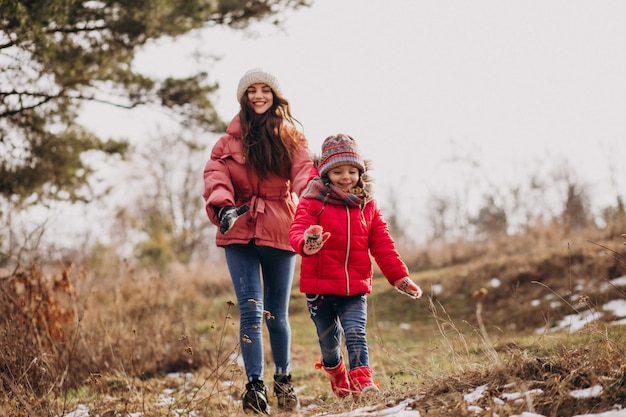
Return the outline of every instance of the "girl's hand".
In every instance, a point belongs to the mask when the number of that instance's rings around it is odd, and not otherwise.
[[[319,225],[311,225],[305,230],[304,237],[304,242],[303,253],[307,255],[312,255],[318,252],[331,235],[330,232],[323,232],[323,228]]]
[[[399,279],[394,282],[394,287],[400,292],[414,299],[420,298],[422,295],[422,291],[420,287],[416,284],[408,277],[403,278]]]

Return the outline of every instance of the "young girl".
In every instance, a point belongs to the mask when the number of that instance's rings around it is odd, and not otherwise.
[[[339,134],[325,139],[322,146],[322,154],[317,167],[320,176],[312,179],[301,197],[289,234],[291,245],[302,257],[300,277],[300,290],[305,294],[310,315],[316,326],[321,352],[321,365],[329,375],[333,392],[341,398],[352,394],[356,399],[362,393],[378,390],[369,363],[366,335],[367,308],[366,297],[372,290],[373,265],[370,260],[370,252],[387,280],[399,290],[413,298],[420,298],[422,290],[410,279],[407,267],[400,257],[378,206],[370,193],[366,164],[359,153],[356,142],[350,136]],[[345,337],[349,366],[348,374],[341,353],[341,336]]]
[[[237,98],[240,104],[240,111],[230,123],[225,134],[215,144],[204,170],[204,196],[208,217],[219,229],[216,235],[216,245],[225,248],[226,260],[236,294],[240,316],[240,345],[248,381],[242,400],[243,410],[248,412],[269,414],[267,389],[263,381],[264,361],[262,323],[265,316],[274,363],[274,391],[279,409],[290,411],[298,405],[291,380],[290,365],[291,332],[288,317],[288,306],[295,265],[295,255],[288,239],[288,231],[295,212],[294,194],[299,195],[305,188],[312,166],[306,138],[295,128],[288,101],[283,97],[276,76],[260,69],[253,69],[243,75],[237,89]]]

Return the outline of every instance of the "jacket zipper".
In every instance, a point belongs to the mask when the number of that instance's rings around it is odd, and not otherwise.
[[[350,284],[348,264],[349,258],[350,249],[351,235],[350,208],[346,205],[347,223],[347,233],[346,250],[346,254],[344,264],[344,270],[346,281],[346,295],[350,296]]]

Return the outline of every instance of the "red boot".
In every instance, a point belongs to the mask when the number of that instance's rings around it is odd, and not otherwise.
[[[350,386],[352,387],[354,397],[358,398],[361,393],[368,393],[379,392],[379,389],[376,383],[374,382],[371,368],[368,366],[364,366],[356,368],[350,370],[349,375]]]
[[[328,375],[330,380],[332,390],[337,397],[342,398],[349,396],[351,392],[350,386],[346,372],[346,368],[342,359],[339,364],[332,368],[328,368],[323,365],[321,360],[317,360],[315,365],[317,369],[324,368]]]

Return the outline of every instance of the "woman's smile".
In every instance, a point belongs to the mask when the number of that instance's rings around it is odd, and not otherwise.
[[[274,98],[271,88],[267,85],[262,83],[256,83],[247,88],[248,100],[254,110],[256,114],[262,114],[269,110],[273,104]]]

